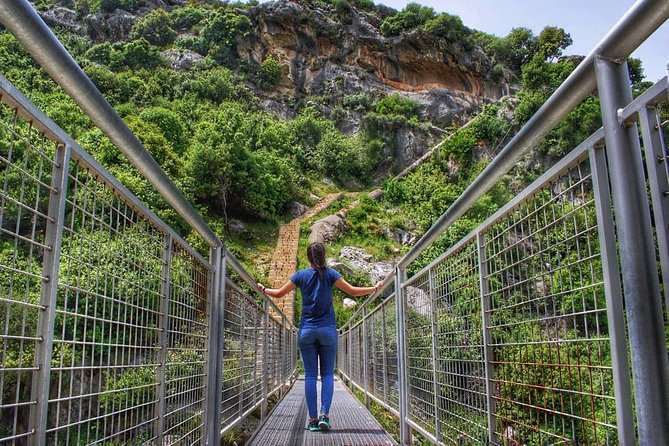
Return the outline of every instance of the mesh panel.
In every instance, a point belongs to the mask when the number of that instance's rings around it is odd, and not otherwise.
[[[48,220],[47,215],[55,144],[47,140],[5,105],[0,103],[0,371],[0,441],[25,437],[29,431],[28,422],[30,409],[34,404],[31,394],[32,374],[37,370],[34,366],[36,344],[41,340],[37,331],[38,316],[45,308],[39,303],[43,276],[42,264],[45,247],[45,228]]]
[[[466,439],[469,444],[484,444],[487,440],[487,409],[480,288],[477,243],[470,241],[434,267],[433,273],[434,303],[434,311],[436,323],[436,364],[438,387],[438,412],[441,434],[445,439],[452,438]]]
[[[63,237],[55,323],[47,440],[57,443],[65,442],[86,443],[110,439],[151,438],[156,400],[160,306],[163,264],[164,236],[90,172],[73,162],[70,168],[65,227]]]
[[[194,444],[201,440],[206,382],[206,369],[207,353],[206,349],[207,327],[207,306],[211,276],[210,270],[179,245],[175,243],[171,260],[170,277],[170,294],[168,316],[168,342],[165,386],[166,390],[165,439],[166,444]]]
[[[540,190],[494,225],[486,234],[490,312],[497,424],[497,434],[508,441],[521,441],[530,444],[617,444],[612,381],[611,356],[606,316],[602,268],[589,165],[585,162],[573,168],[565,175]]]

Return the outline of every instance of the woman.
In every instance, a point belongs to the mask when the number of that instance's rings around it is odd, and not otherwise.
[[[304,364],[305,376],[305,393],[309,416],[307,428],[311,431],[327,431],[331,429],[329,414],[334,388],[334,372],[335,360],[338,343],[334,307],[332,301],[332,285],[352,296],[362,296],[377,291],[382,282],[378,282],[375,287],[356,287],[351,285],[336,271],[326,266],[324,245],[320,243],[311,243],[307,249],[307,256],[311,267],[297,272],[284,285],[277,289],[267,288],[259,283],[260,291],[272,297],[279,298],[299,287],[302,294],[302,314],[298,338],[298,342]],[[317,417],[317,382],[319,361],[322,384],[320,417]]]

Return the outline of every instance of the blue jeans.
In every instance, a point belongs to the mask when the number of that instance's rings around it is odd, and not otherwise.
[[[317,409],[317,390],[318,366],[320,360],[321,390],[321,414],[329,414],[334,388],[334,372],[335,360],[338,343],[338,335],[336,327],[331,326],[313,327],[301,328],[298,335],[298,342],[303,361],[305,373],[305,394],[309,417],[314,418],[318,417]]]

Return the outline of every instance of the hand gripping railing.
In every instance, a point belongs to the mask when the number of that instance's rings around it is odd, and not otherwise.
[[[100,105],[95,120],[124,150],[187,222],[213,247],[208,261],[161,220],[10,83],[0,75],[0,342],[0,444],[219,444],[221,436],[255,410],[265,416],[269,397],[294,378],[296,363],[296,330],[274,304],[258,293],[254,282],[130,133],[118,137],[128,131],[87,79],[70,65],[68,83],[86,85],[85,99],[78,87],[68,92],[83,103],[85,111]],[[57,58],[64,57],[61,46],[25,2],[0,2],[0,22],[18,34],[38,32],[46,48],[60,47]]]
[[[338,368],[346,380],[399,417],[401,442],[410,445],[412,429],[436,444],[620,444],[669,445],[669,372],[665,335],[669,272],[667,147],[655,104],[667,101],[667,78],[632,102],[625,58],[669,17],[669,2],[638,1],[489,165],[398,264],[390,297],[372,309],[373,295],[342,330]],[[405,270],[571,110],[598,87],[605,125],[492,217],[426,267],[407,280]],[[628,355],[631,359],[634,389],[632,393]],[[644,147],[639,146],[637,122]]]

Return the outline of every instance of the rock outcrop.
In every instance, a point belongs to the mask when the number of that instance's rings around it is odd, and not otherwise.
[[[384,38],[378,31],[379,19],[350,7],[346,18],[338,17],[334,6],[316,8],[302,5],[300,1],[280,0],[262,4],[250,9],[249,16],[255,25],[254,31],[237,40],[237,54],[244,60],[260,64],[269,54],[280,62],[283,71],[278,93],[304,95],[369,93],[384,94],[399,92],[424,104],[428,119],[441,124],[463,123],[466,115],[470,114],[488,99],[497,99],[503,95],[499,83],[490,79],[490,61],[480,49],[465,50],[459,42],[449,43],[420,29],[398,37]]]

